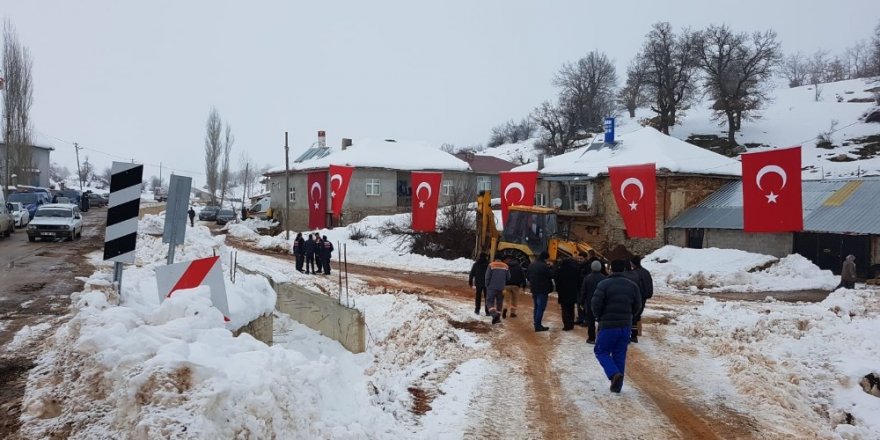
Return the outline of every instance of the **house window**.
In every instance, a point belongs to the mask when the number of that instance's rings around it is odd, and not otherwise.
[[[491,190],[492,185],[491,184],[491,177],[487,176],[478,176],[476,181],[477,185],[477,192]]]
[[[288,198],[289,202],[295,202],[296,189],[294,187],[290,187],[288,193]]]
[[[536,206],[546,206],[545,195],[544,193],[539,192],[535,194],[535,200],[534,202]]]
[[[446,196],[450,196],[453,194],[454,182],[451,180],[444,180],[442,186],[442,195]]]
[[[376,178],[366,178],[366,196],[380,196],[380,179]]]
[[[583,184],[573,184],[571,187],[573,205],[576,211],[588,211],[593,205],[594,188],[592,183],[585,183]]]

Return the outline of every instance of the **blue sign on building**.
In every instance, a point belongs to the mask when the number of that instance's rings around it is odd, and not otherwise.
[[[604,118],[604,142],[610,144],[614,143],[615,135],[615,118],[611,117]]]

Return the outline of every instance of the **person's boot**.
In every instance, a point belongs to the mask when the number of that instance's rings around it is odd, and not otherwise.
[[[477,315],[479,315],[480,311],[479,313],[479,307],[477,307],[476,309],[475,307],[475,312],[473,312]]]
[[[631,332],[630,342],[634,343],[638,343],[638,339],[637,335],[638,333],[636,329],[632,329]]]
[[[507,310],[506,308],[502,310],[502,318],[506,319],[507,317]]]
[[[517,315],[514,308],[513,310],[512,308],[511,312],[510,317],[513,318],[517,317]]]
[[[616,393],[621,393],[624,377],[621,373],[616,373],[611,380],[610,391]]]
[[[501,320],[500,316],[496,314],[497,315],[494,315],[492,320],[492,324],[497,324],[501,322]]]

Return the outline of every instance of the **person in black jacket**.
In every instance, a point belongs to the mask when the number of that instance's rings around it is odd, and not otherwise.
[[[507,283],[503,292],[504,298],[504,304],[510,304],[511,313],[509,317],[513,318],[517,317],[517,299],[522,289],[526,287],[526,282],[521,263],[517,259],[510,257],[506,262],[509,267],[510,278]],[[507,306],[502,311],[502,317],[507,319]]]
[[[641,266],[642,257],[635,256],[631,260],[633,271],[637,276],[642,306],[636,317],[635,315],[631,336],[631,342],[638,342],[638,337],[640,325],[641,317],[645,307],[647,300],[653,296],[653,281],[649,271]]]
[[[192,228],[194,225],[194,219],[196,214],[193,208],[191,206],[188,211],[188,215],[190,222]]]
[[[591,272],[584,278],[581,289],[581,303],[586,313],[585,319],[588,332],[588,337],[586,341],[589,344],[595,344],[596,338],[596,320],[591,308],[591,302],[596,288],[600,282],[607,277],[601,272],[603,264],[598,260],[592,262],[590,266]]]
[[[638,286],[623,274],[628,262],[622,260],[614,260],[611,265],[612,273],[609,277],[599,283],[591,301],[591,308],[599,324],[597,340],[593,350],[597,359],[611,383],[610,390],[616,393],[620,392],[623,384],[626,356],[633,318],[638,314],[641,308],[641,300]]]
[[[303,247],[303,251],[304,253],[306,266],[305,267],[305,273],[310,274],[315,273],[315,257],[316,243],[312,234],[308,234],[308,239],[304,242]]]
[[[296,234],[297,235],[294,241],[292,250],[295,257],[296,270],[302,273],[303,272],[304,252],[304,243],[305,241],[302,236],[302,232]]]
[[[546,331],[550,329],[542,324],[542,318],[547,305],[549,294],[554,290],[553,277],[553,271],[548,265],[547,261],[549,254],[545,251],[540,254],[538,258],[527,267],[527,277],[533,297],[534,309],[534,314],[533,318],[534,326],[536,332]]]
[[[322,250],[321,259],[323,267],[323,271],[324,275],[331,275],[331,268],[330,263],[334,247],[331,241],[328,240],[326,234],[322,238]]]
[[[481,301],[485,302],[485,315],[489,316],[488,302],[486,297],[485,274],[489,264],[487,253],[481,253],[472,266],[468,281],[468,286],[476,288],[475,295],[475,314],[479,315],[481,306]]]
[[[566,258],[560,261],[555,277],[556,283],[556,289],[558,293],[558,301],[561,307],[561,312],[563,324],[563,331],[571,331],[574,327],[574,317],[575,305],[582,281],[580,269],[574,259]]]

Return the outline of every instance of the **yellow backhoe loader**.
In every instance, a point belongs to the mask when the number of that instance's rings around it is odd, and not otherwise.
[[[602,258],[587,242],[569,239],[566,235],[567,227],[560,233],[560,221],[564,226],[569,219],[560,219],[557,210],[544,207],[511,205],[508,209],[508,218],[501,233],[497,230],[491,204],[491,195],[489,191],[481,191],[477,198],[476,209],[476,243],[474,253],[474,258],[484,251],[492,260],[497,253],[506,259],[512,257],[518,260],[524,267],[536,259],[541,252],[547,251],[552,262],[564,257],[580,255],[586,257],[590,251],[596,252],[596,256]]]

